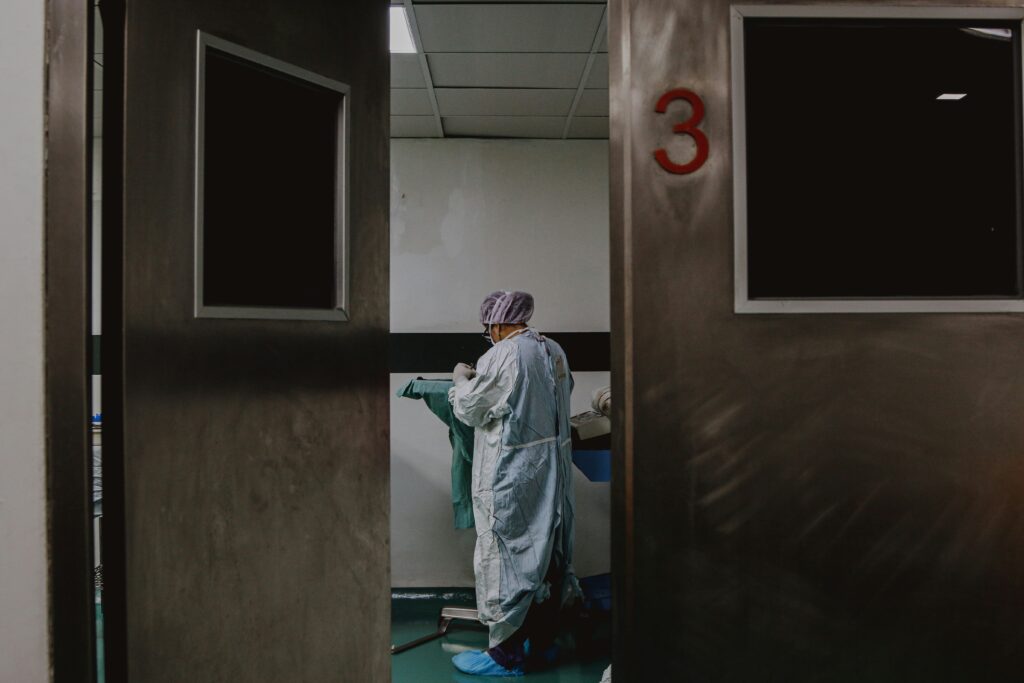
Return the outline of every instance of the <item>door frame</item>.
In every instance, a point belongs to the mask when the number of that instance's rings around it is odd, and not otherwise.
[[[52,681],[95,681],[96,667],[92,531],[90,412],[89,339],[90,306],[89,257],[92,202],[92,3],[87,0],[47,0],[46,9],[45,179],[44,183],[45,287],[45,395],[50,625]]]

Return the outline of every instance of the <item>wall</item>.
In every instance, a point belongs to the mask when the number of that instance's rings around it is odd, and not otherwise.
[[[617,595],[616,675],[631,681],[663,680],[665,670],[699,681],[1001,681],[1019,678],[1024,641],[1019,615],[1024,602],[1024,353],[1024,317],[1017,315],[734,315],[729,0],[614,0],[610,5],[613,351],[617,443],[613,509]],[[667,143],[675,117],[656,115],[653,105],[663,92],[689,87],[704,97],[711,156],[699,173],[671,176],[656,166],[650,152]],[[687,142],[678,137],[677,158],[685,159]]]
[[[4,21],[0,23],[0,84],[6,97],[0,127],[0,203],[5,215],[0,235],[0,317],[5,323],[0,340],[0,503],[0,681],[35,683],[49,680],[43,379],[43,164],[44,4],[35,0],[10,0],[4,6]]]
[[[393,140],[391,171],[391,316],[393,332],[483,332],[478,322],[479,303],[486,294],[498,288],[529,290],[538,300],[534,325],[546,332],[608,332],[608,228],[607,143],[603,141],[455,140]],[[443,425],[418,401],[391,398],[392,475],[392,585],[396,587],[450,587],[473,586],[472,559],[475,531],[452,529],[450,469],[451,451]],[[609,570],[609,484],[589,482],[575,469],[577,502],[577,571],[583,577]],[[592,390],[609,382],[608,372],[575,373],[574,411],[588,409]],[[392,393],[416,375],[439,377],[447,373],[392,374]]]
[[[498,288],[528,290],[537,297],[537,312],[533,324],[544,330],[608,332],[607,143],[603,141],[461,140],[393,140],[391,204],[392,297],[391,304],[392,332],[479,332],[478,307],[484,295]]]

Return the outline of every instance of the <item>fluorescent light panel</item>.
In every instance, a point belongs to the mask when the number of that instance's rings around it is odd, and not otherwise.
[[[967,96],[966,93],[945,93],[938,96],[936,100],[945,101],[956,101],[964,99]]]
[[[405,6],[390,6],[390,53],[415,53],[417,52],[412,36]]]

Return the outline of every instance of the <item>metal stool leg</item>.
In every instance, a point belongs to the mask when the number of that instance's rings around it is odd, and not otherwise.
[[[437,639],[446,635],[453,620],[460,620],[473,621],[479,623],[478,613],[475,609],[452,607],[446,607],[441,609],[437,631],[433,633],[399,646],[392,645],[391,654],[396,655]]]

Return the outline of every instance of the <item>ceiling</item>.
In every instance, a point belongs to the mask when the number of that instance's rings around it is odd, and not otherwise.
[[[391,54],[391,136],[395,138],[484,137],[539,138],[608,138],[608,70],[605,2],[560,0],[528,4],[480,0],[473,2],[404,0],[409,19],[418,54]]]
[[[608,70],[605,2],[537,1],[533,4],[479,1],[475,2],[404,0],[419,53],[391,55],[391,137],[399,138],[483,137],[540,138],[608,138]],[[95,66],[95,134],[101,137],[102,52],[98,53]],[[102,21],[97,21],[97,45],[102,45]]]
[[[97,4],[95,6],[93,67],[94,71],[93,88],[93,128],[93,137],[102,137],[102,100],[103,78],[103,26]]]

